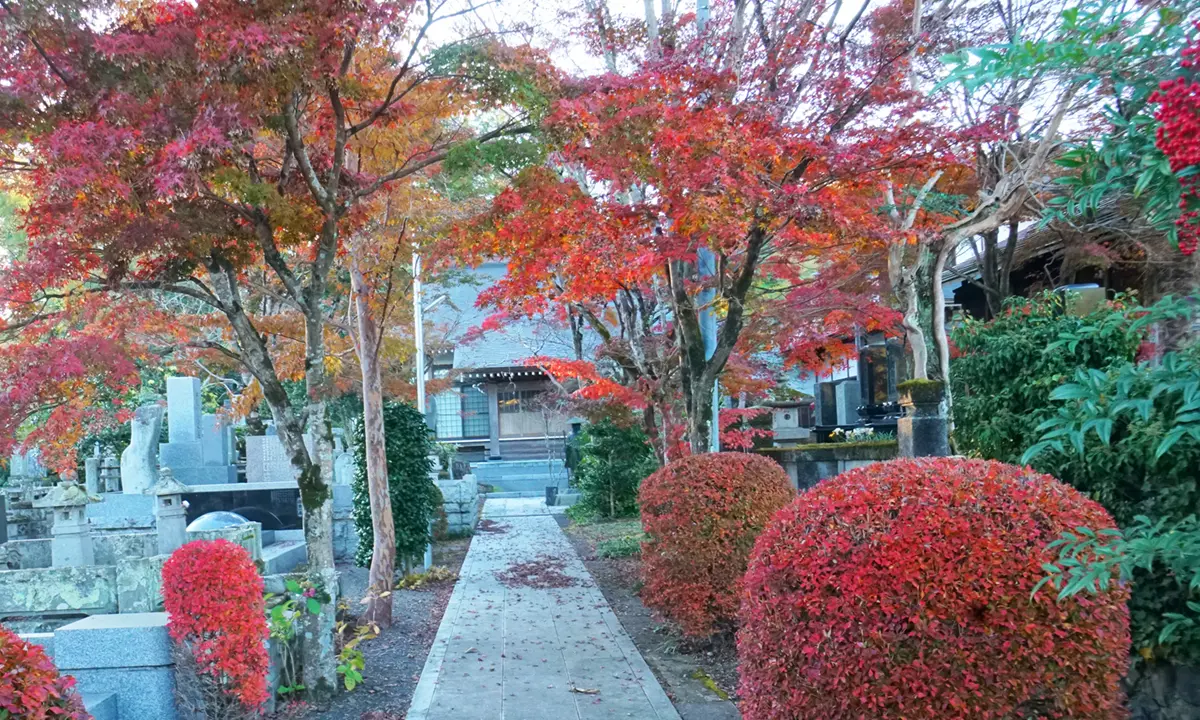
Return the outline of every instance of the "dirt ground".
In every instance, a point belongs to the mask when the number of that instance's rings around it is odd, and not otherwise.
[[[402,720],[405,716],[414,690],[454,586],[453,580],[409,590],[396,590],[393,594],[393,625],[379,636],[360,645],[365,657],[364,681],[354,691],[341,693],[330,702],[319,706],[297,703],[281,708],[275,715],[276,720]],[[434,546],[434,564],[449,568],[457,575],[469,546],[470,537],[437,542]],[[343,574],[343,589],[351,608],[359,608],[367,583],[367,569],[352,566],[338,567]]]
[[[609,558],[598,555],[596,549],[641,534],[637,520],[574,524],[564,516],[559,516],[568,537],[625,629],[659,680],[684,720],[739,720],[741,716],[734,704],[738,679],[736,650],[732,636],[720,637],[709,643],[698,645],[687,641],[669,625],[657,619],[642,603],[637,593],[640,588],[640,561],[637,556]]]

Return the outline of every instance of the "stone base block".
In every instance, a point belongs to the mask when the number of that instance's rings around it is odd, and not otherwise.
[[[168,617],[166,612],[94,615],[63,626],[55,632],[56,665],[61,670],[101,669],[168,666],[172,664],[170,641],[166,629]]]
[[[263,550],[263,560],[265,568],[265,574],[278,574],[291,572],[300,565],[307,562],[307,545],[303,542],[293,542],[285,541],[266,546]]]
[[[81,697],[86,711],[92,716],[93,720],[120,720],[117,703],[118,699],[115,693],[82,693]]]
[[[120,720],[179,720],[175,702],[175,680],[172,666],[158,667],[132,667],[105,669],[85,669],[66,673],[75,677],[78,689],[83,693],[108,694],[115,695]]]
[[[179,467],[171,466],[175,479],[187,486],[236,484],[238,479],[237,467],[232,465],[227,466],[185,466]]]
[[[168,466],[176,473],[176,479],[179,479],[178,470],[185,467],[199,467],[204,465],[204,458],[202,444],[198,441],[159,443],[159,467]]]

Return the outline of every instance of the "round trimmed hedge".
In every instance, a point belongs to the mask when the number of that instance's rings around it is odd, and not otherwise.
[[[85,710],[81,699],[74,687],[74,678],[60,674],[41,647],[28,643],[4,626],[0,626],[0,717],[27,720],[90,720],[91,716]]]
[[[1104,508],[1050,476],[993,461],[928,458],[897,460],[856,469],[820,483],[776,515],[755,546],[745,579],[738,638],[743,716],[748,720],[834,720],[869,717],[884,720],[1079,718],[1110,720],[1124,716],[1120,681],[1127,668],[1130,639],[1126,589],[1120,587],[1098,596],[1080,595],[1058,604],[1051,588],[1030,596],[1054,553],[1045,549],[1062,531],[1082,526],[1098,529],[1114,527]]]
[[[775,512],[796,496],[785,473],[778,464],[761,456],[743,453],[716,453],[690,456],[668,464],[645,479],[638,490],[642,522],[647,538],[642,547],[643,599],[647,606],[679,624],[685,635],[704,638],[732,624],[737,615],[742,579],[754,541]]]

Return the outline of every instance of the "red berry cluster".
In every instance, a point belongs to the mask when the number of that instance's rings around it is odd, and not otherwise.
[[[266,647],[268,628],[265,615],[264,584],[249,554],[243,547],[223,539],[212,541],[196,541],[186,544],[172,554],[163,567],[163,605],[170,616],[168,626],[172,639],[190,649],[201,671],[220,681],[243,705],[253,708],[262,705],[268,698],[267,682],[268,658]]]
[[[1010,720],[1014,718],[1079,718],[1111,720],[1125,717],[1120,682],[1127,668],[1130,641],[1127,590],[1121,587],[1097,596],[1082,594],[1060,603],[1050,588],[1030,596],[1054,554],[1045,548],[1064,531],[1075,527],[1110,528],[1114,522],[1101,506],[1050,476],[992,461],[941,458],[896,460],[851,470],[810,489],[777,515],[755,545],[746,576],[738,641],[743,716],[749,720],[959,720]]]
[[[27,720],[91,720],[74,688],[74,678],[60,675],[40,646],[27,643],[5,627],[0,626],[0,717]]]
[[[778,510],[796,496],[787,477],[779,465],[764,457],[742,453],[717,453],[686,457],[663,467],[642,482],[639,491],[642,525],[649,539],[643,543],[642,568],[644,577],[643,602],[660,614],[678,623],[686,635],[704,637],[736,620],[742,578],[754,540]]]
[[[1181,184],[1180,213],[1177,223],[1180,251],[1186,255],[1192,254],[1200,244],[1200,76],[1200,35],[1183,52],[1182,73],[1173,79],[1162,82],[1154,97],[1160,104],[1156,118],[1162,123],[1158,130],[1156,144],[1169,160],[1172,172],[1179,174],[1189,168],[1197,169],[1197,173],[1180,179]]]

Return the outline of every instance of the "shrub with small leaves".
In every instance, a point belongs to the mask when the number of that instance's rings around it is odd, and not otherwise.
[[[428,457],[436,451],[424,418],[413,406],[404,403],[386,402],[383,408],[389,491],[394,527],[397,558],[406,568],[408,560],[420,554],[431,540],[429,522],[436,517],[436,487],[429,478],[433,466]],[[357,469],[353,481],[353,516],[360,540],[354,561],[363,568],[370,565],[373,549],[371,540],[373,533],[366,468],[364,423],[359,420],[353,429]]]
[[[679,624],[686,636],[705,637],[730,626],[736,618],[743,574],[756,538],[777,510],[796,496],[781,466],[766,458],[746,453],[715,453],[687,457],[671,463],[644,480],[639,491],[642,523],[647,537],[642,546],[644,587],[641,596],[646,605]]]
[[[90,720],[91,716],[85,710],[81,700],[74,688],[74,678],[60,675],[41,647],[24,641],[7,628],[0,626],[0,720]]]
[[[1051,593],[1032,594],[1053,554],[1046,546],[1069,527],[1112,528],[1112,519],[1100,505],[1050,476],[993,461],[927,458],[894,460],[852,470],[818,484],[778,513],[756,543],[746,576],[738,641],[743,716],[748,720],[958,720],[1014,720],[1030,718],[1080,718],[1110,720],[1126,717],[1120,683],[1128,665],[1129,625],[1126,588],[1113,586],[1106,593],[1057,601]]]
[[[191,652],[201,681],[214,683],[224,689],[225,693],[246,708],[259,708],[268,698],[267,679],[268,659],[266,644],[269,633],[265,609],[264,584],[248,552],[240,546],[223,539],[211,541],[193,541],[176,550],[166,562],[162,571],[164,608],[170,614],[168,629],[171,639]]]

